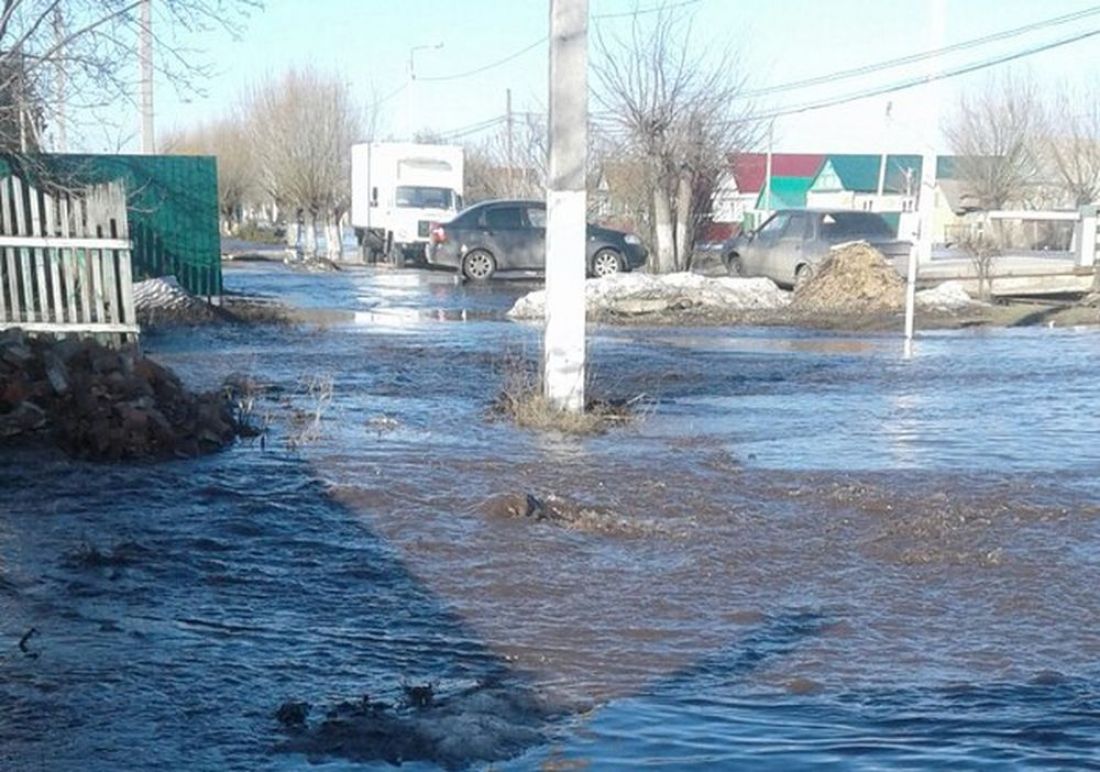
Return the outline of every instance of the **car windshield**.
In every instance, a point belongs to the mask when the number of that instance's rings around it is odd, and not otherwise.
[[[400,186],[396,188],[396,206],[407,208],[442,209],[454,209],[455,196],[451,189],[438,187]]]
[[[825,240],[850,239],[861,237],[876,237],[893,238],[894,234],[887,222],[881,217],[875,214],[863,212],[833,212],[824,215],[822,219],[821,235]]]

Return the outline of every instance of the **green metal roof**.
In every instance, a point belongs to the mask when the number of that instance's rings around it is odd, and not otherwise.
[[[807,200],[807,194],[815,178],[811,177],[773,177],[771,181],[770,209],[791,208],[801,208],[806,206]],[[767,208],[766,189],[761,191],[757,199],[756,208],[761,209]]]
[[[812,185],[814,190],[823,191],[842,190],[869,193],[877,192],[882,156],[866,154],[836,154],[828,156],[825,164]],[[917,155],[887,155],[884,192],[894,193],[915,192],[921,165],[921,157]]]

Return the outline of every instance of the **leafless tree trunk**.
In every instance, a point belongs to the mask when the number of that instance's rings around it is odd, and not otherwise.
[[[353,105],[346,82],[336,76],[328,77],[307,68],[287,72],[279,78],[270,79],[252,88],[245,98],[248,130],[258,162],[261,184],[272,198],[293,209],[302,209],[306,222],[305,249],[308,257],[317,252],[317,229],[328,224],[327,252],[330,259],[337,260],[342,257],[342,243],[337,225],[350,205],[350,146],[361,137],[364,113]]]
[[[945,133],[954,152],[958,157],[957,176],[986,210],[1002,209],[1010,203],[1021,204],[1025,202],[1030,187],[1039,182],[1040,162],[1038,150],[1043,122],[1043,108],[1035,84],[1025,77],[1008,74],[988,79],[982,89],[962,96],[953,115],[945,126]]]
[[[3,0],[0,11],[0,148],[20,152],[24,144],[19,135],[29,130],[38,137],[44,127],[65,120],[103,127],[102,109],[122,101],[133,101],[136,90],[139,17],[139,0]],[[157,17],[153,26],[158,57],[156,64],[159,74],[181,92],[193,92],[209,71],[180,36],[221,28],[234,33],[249,10],[260,7],[260,0],[163,0],[156,4]],[[46,95],[59,92],[61,83],[69,104],[63,106]]]
[[[746,72],[730,48],[716,53],[692,34],[691,23],[668,7],[653,15],[634,15],[628,33],[619,35],[598,27],[593,67],[596,102],[603,108],[597,124],[645,162],[652,182],[655,268],[660,273],[688,267],[699,200],[695,193],[699,183],[717,173],[729,153],[749,149],[756,142],[758,127],[749,121],[752,106],[745,100]]]

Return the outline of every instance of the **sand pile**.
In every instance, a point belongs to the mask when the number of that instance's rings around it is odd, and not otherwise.
[[[835,247],[830,254],[818,267],[814,276],[795,291],[791,306],[795,310],[831,313],[852,313],[897,311],[903,308],[905,287],[903,280],[882,254],[865,242],[852,242]]]

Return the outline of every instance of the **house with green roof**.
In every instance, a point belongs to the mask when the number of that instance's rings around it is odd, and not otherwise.
[[[882,212],[902,212],[915,211],[920,178],[921,156],[915,155],[830,154],[810,186],[807,196],[807,205],[811,207],[840,208]]]

